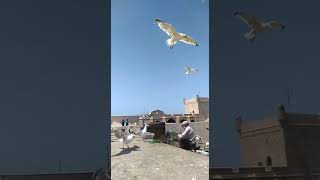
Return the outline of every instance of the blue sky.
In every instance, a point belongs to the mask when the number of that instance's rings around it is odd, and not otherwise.
[[[209,97],[209,53],[208,49],[209,45],[209,12],[208,1],[198,0],[140,0],[136,1],[130,0],[112,0],[111,16],[112,16],[111,28],[112,34],[111,47],[111,86],[112,106],[111,111],[112,115],[136,115],[156,109],[162,110],[166,113],[184,113],[183,98],[189,98],[193,97],[198,93],[202,96]],[[153,23],[155,18],[171,23],[178,31],[189,35],[199,42],[199,47],[192,46],[182,43],[177,43],[173,49],[169,49],[165,43],[168,37],[157,25]],[[184,74],[184,66],[197,67],[200,71],[190,76]]]

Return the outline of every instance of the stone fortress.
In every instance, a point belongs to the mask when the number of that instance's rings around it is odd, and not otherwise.
[[[280,167],[303,168],[311,167],[316,168],[320,168],[320,144],[318,138],[320,134],[320,115],[314,114],[306,114],[290,113],[286,112],[283,106],[279,106],[277,115],[253,122],[244,122],[240,119],[238,119],[238,131],[240,135],[241,161],[241,166],[248,167],[269,167]],[[255,151],[250,151],[251,149],[255,149]]]
[[[285,111],[284,105],[278,105],[276,113],[272,116],[253,121],[244,120],[240,116],[236,120],[236,129],[239,133],[240,147],[240,167],[235,170],[230,168],[216,167],[210,168],[210,179],[252,179],[254,176],[254,179],[295,179],[297,180],[320,179],[320,144],[319,140],[320,132],[320,114],[314,114],[294,113]]]

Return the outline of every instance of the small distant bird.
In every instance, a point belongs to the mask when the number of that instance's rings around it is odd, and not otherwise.
[[[264,31],[278,29],[283,30],[287,27],[286,26],[276,21],[270,21],[266,22],[258,21],[254,16],[250,15],[240,12],[235,12],[233,15],[237,17],[249,26],[250,30],[248,33],[244,34],[244,37],[252,42],[254,42],[256,37],[256,33]]]
[[[194,46],[198,46],[198,43],[193,39],[189,36],[185,34],[177,32],[176,31],[174,27],[170,24],[166,22],[162,21],[158,19],[155,19],[155,23],[170,37],[167,41],[166,39],[166,44],[172,49],[177,42],[178,41],[185,42],[183,43],[189,44]]]
[[[198,69],[189,67],[184,67],[185,71],[186,76],[187,75],[189,75],[193,72],[195,72],[200,71]]]

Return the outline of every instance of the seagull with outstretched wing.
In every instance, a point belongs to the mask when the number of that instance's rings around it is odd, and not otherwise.
[[[196,72],[199,71],[197,68],[185,67],[184,66],[185,72],[186,75],[190,75],[192,72]]]
[[[242,21],[247,24],[250,29],[250,30],[248,33],[244,34],[244,37],[252,42],[254,42],[256,37],[256,34],[259,32],[265,31],[278,29],[283,30],[287,27],[286,26],[276,21],[268,21],[266,22],[258,21],[254,16],[246,14],[242,12],[235,12],[233,15],[240,19]]]
[[[155,19],[155,22],[159,27],[162,30],[170,37],[167,41],[166,39],[166,44],[172,49],[178,41],[180,41],[190,45],[197,46],[198,46],[198,44],[194,39],[187,35],[182,33],[177,32],[174,27],[170,24],[166,22],[162,21],[158,19]]]
[[[128,149],[129,147],[129,145],[128,144],[132,142],[134,140],[135,136],[135,135],[129,132],[128,128],[127,126],[125,132],[123,132],[121,128],[116,128],[112,129],[112,131],[115,137],[117,137],[122,144],[123,142],[123,146],[126,145]]]

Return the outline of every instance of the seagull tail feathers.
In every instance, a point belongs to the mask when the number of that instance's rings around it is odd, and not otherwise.
[[[252,42],[255,40],[256,36],[255,34],[251,33],[248,33],[244,34],[244,36],[246,39],[251,41]]]
[[[170,48],[174,48],[172,47],[176,44],[172,42],[171,38],[166,40],[166,43]]]

